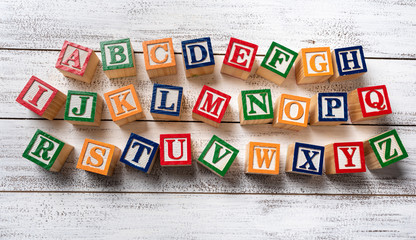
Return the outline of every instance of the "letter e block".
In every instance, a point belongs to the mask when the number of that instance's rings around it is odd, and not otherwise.
[[[182,47],[183,57],[186,75],[186,77],[191,77],[201,75],[209,74],[213,73],[215,66],[215,61],[211,44],[211,39],[208,37],[202,38],[184,41],[182,41]]]
[[[72,124],[77,125],[100,126],[101,121],[101,117],[103,106],[103,100],[97,93],[91,92],[86,92],[68,90],[66,105],[64,119]]]
[[[269,143],[253,142],[249,142],[246,147],[246,155],[245,172],[247,173],[258,174],[275,175],[279,174],[280,145],[280,144]]]
[[[367,72],[367,69],[364,55],[362,46],[353,46],[355,47],[340,48],[332,50],[332,60],[334,68],[334,75],[329,78],[329,82],[336,82],[355,79]]]
[[[125,39],[100,42],[100,46],[101,50],[102,58],[103,69],[108,78],[118,78],[123,77],[136,76],[136,65],[135,61],[134,52],[129,38]]]
[[[296,60],[295,65],[296,76],[296,80],[298,85],[305,84],[318,83],[323,82],[330,78],[333,74],[333,69],[331,55],[329,47],[322,47],[320,48],[304,48],[299,52],[299,56]]]
[[[363,142],[346,142],[342,143],[336,143],[330,144],[325,146],[325,170],[326,174],[354,173],[359,172],[366,172]]]
[[[348,113],[347,92],[335,92],[333,93],[318,93],[311,98],[310,117],[310,125],[339,125],[348,121]]]
[[[309,114],[310,98],[301,97],[287,94],[281,94],[277,99],[275,103],[273,124],[271,125],[274,127],[298,131],[307,127],[308,123]]]
[[[176,64],[174,52],[172,38],[167,38],[161,39],[156,40],[146,41],[142,43],[146,70],[149,76],[149,78],[153,78],[170,75],[173,75],[177,73],[177,69]]]
[[[221,74],[222,73],[239,78],[246,80],[249,76],[253,66],[258,47],[257,45],[234,38],[231,38],[226,52],[221,70]]]
[[[180,120],[180,116],[182,107],[183,97],[183,88],[175,86],[158,84],[154,84],[153,89],[152,99],[150,112],[154,119],[171,120]]]
[[[125,148],[122,154],[120,161],[134,168],[146,173],[150,173],[151,170],[155,161],[155,159],[159,150],[159,144],[150,140],[133,133],[131,133]]]
[[[296,142],[293,144],[289,145],[287,153],[286,166],[285,168],[287,172],[310,175],[322,175],[323,171],[324,160],[324,156],[325,148],[322,146],[308,144]]]
[[[271,94],[271,89],[261,89],[259,90],[253,90],[241,91],[238,99],[239,109],[240,125],[253,124],[257,124],[272,123],[274,115],[273,112],[273,106]]]
[[[188,166],[192,165],[191,146],[191,134],[160,134],[160,166]]]

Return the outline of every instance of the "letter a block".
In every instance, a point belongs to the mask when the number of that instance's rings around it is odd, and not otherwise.
[[[324,156],[325,148],[322,146],[320,146],[296,142],[296,143],[289,145],[287,153],[286,166],[285,168],[287,172],[310,175],[322,175],[324,162]]]
[[[295,66],[297,85],[305,84],[318,83],[323,82],[330,78],[333,74],[333,69],[331,55],[329,47],[324,47],[320,48],[306,48],[302,49],[299,53],[299,57],[296,59]]]
[[[270,89],[261,89],[259,90],[253,90],[241,91],[238,99],[239,109],[240,124],[243,125],[252,124],[256,124],[271,123],[273,120],[273,105],[272,100],[271,93]]]
[[[359,88],[353,91],[348,94],[348,105],[350,117],[352,122],[356,122],[361,121],[374,119],[392,113],[392,112],[388,95],[387,90],[385,85],[378,86],[374,86]]]
[[[273,124],[271,125],[274,127],[298,131],[307,127],[309,114],[310,98],[301,97],[287,94],[283,94],[278,97],[275,103]]]
[[[103,69],[108,78],[118,78],[123,77],[136,76],[136,65],[135,61],[134,52],[129,38],[125,39],[100,42],[100,46],[101,50],[102,58]]]
[[[219,91],[204,85],[199,96],[195,105],[192,112],[192,117],[193,119],[202,121],[206,123],[215,127],[219,127],[219,126],[231,99],[232,97]]]
[[[23,154],[23,157],[29,160],[50,171],[55,172],[59,172],[74,147],[38,129],[34,135],[26,149]]]
[[[86,92],[68,90],[66,105],[64,119],[72,124],[77,125],[100,126],[101,120],[101,115],[103,107],[103,100],[97,93],[91,92]]]
[[[90,83],[92,80],[99,62],[99,59],[92,49],[87,48],[77,44],[65,41],[55,66],[64,76],[88,83]]]
[[[150,112],[154,119],[171,120],[180,120],[180,116],[182,107],[183,97],[183,88],[175,86],[158,84],[154,84],[153,89],[152,99]]]
[[[145,62],[145,66],[150,79],[152,78],[164,76],[176,74],[177,70],[174,52],[172,38],[167,38],[161,39],[156,40],[146,41],[142,43],[143,49],[143,53]]]
[[[108,92],[104,94],[105,101],[108,107],[113,120],[117,125],[121,126],[130,122],[143,118],[144,114],[141,107],[137,93],[133,85],[129,85],[119,89]]]
[[[336,143],[330,144],[325,146],[325,170],[326,174],[354,173],[359,172],[366,172],[363,142],[346,142],[342,143]]]
[[[191,77],[200,75],[209,74],[213,73],[215,67],[215,63],[210,37],[195,39],[192,40],[182,41],[182,47],[183,57],[186,75],[186,77]]]
[[[398,135],[396,130],[393,129],[376,136],[364,142],[364,149],[366,162],[368,169],[378,169],[383,168],[391,164],[401,160],[408,157],[408,154],[405,149],[401,140]]]
[[[53,120],[64,105],[66,101],[67,96],[55,88],[45,82],[34,76],[32,76],[22,91],[17,98],[16,101],[27,108],[40,116],[45,118],[49,120]]]
[[[277,85],[281,85],[288,75],[298,55],[299,54],[273,41],[268,51],[263,60],[256,73],[257,75],[261,76],[266,79],[277,84]]]
[[[310,125],[339,125],[348,121],[348,113],[347,92],[335,92],[333,93],[319,93],[315,95],[311,98],[310,117]]]
[[[245,172],[248,173],[258,174],[275,175],[279,174],[280,145],[280,144],[269,143],[253,142],[249,142],[246,147],[246,157]]]
[[[253,66],[258,47],[257,45],[234,38],[231,38],[226,52],[221,70],[221,74],[222,73],[246,80],[249,76]]]
[[[160,134],[160,166],[188,166],[192,165],[191,146],[191,134]]]
[[[150,140],[135,134],[131,133],[125,148],[121,157],[120,161],[134,168],[146,173],[150,173],[151,170],[155,161],[155,159],[159,150],[159,144]]]
[[[229,169],[236,157],[240,150],[238,150],[215,135],[214,134],[210,141],[198,159],[198,162],[213,172],[218,176],[223,177]]]
[[[334,68],[334,75],[329,78],[329,82],[336,82],[355,79],[367,72],[367,69],[364,55],[362,46],[353,46],[355,47],[340,48],[332,50],[332,60]]]

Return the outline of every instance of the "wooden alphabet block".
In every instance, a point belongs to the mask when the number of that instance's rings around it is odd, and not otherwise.
[[[296,142],[293,144],[289,145],[287,153],[286,166],[285,168],[287,172],[310,175],[322,175],[323,171],[324,160],[324,156],[325,148],[322,146],[308,144]]]
[[[329,78],[329,82],[336,82],[355,79],[367,72],[367,69],[364,55],[362,46],[353,46],[355,47],[340,48],[332,50],[332,60],[334,68],[334,75]]]
[[[256,73],[257,75],[261,76],[266,79],[277,84],[277,85],[281,85],[288,75],[298,55],[299,54],[292,50],[285,47],[273,41]]]
[[[206,123],[215,127],[219,127],[219,126],[231,99],[231,96],[209,87],[204,85],[199,96],[195,105],[192,112],[192,117],[193,119],[202,121]]]
[[[182,47],[183,57],[186,75],[187,78],[200,75],[210,74],[213,73],[215,66],[215,61],[210,37],[205,37],[207,38],[202,38],[184,41],[182,41]]]
[[[387,90],[385,85],[381,85],[379,86],[372,86],[368,87],[358,88],[354,90],[348,94],[348,106],[350,117],[352,122],[356,122],[378,118],[385,115],[393,113],[392,112],[388,95]]]
[[[121,150],[117,147],[113,145],[105,143],[90,139],[85,139],[77,165],[77,168],[80,169],[91,172],[107,176],[112,176],[116,165],[120,157]]]
[[[325,170],[326,174],[354,173],[361,172],[366,172],[363,142],[345,142],[341,143],[337,143],[329,144],[325,146]]]
[[[145,65],[149,78],[153,78],[170,75],[173,75],[177,73],[177,69],[172,40],[172,38],[165,38],[163,39],[154,40],[148,41],[144,41],[142,44],[143,48],[143,52],[145,63]]]
[[[160,166],[188,166],[192,165],[191,146],[191,134],[160,134]]]
[[[97,93],[93,92],[86,92],[68,90],[66,105],[64,119],[72,124],[77,125],[100,126],[101,121],[101,117],[103,106],[103,99]]]
[[[319,48],[303,48],[299,53],[299,57],[297,58],[295,63],[296,79],[298,85],[305,84],[318,83],[323,82],[329,79],[333,74],[333,69],[331,55],[329,47],[323,47]]]
[[[260,89],[258,90],[251,90],[241,91],[238,100],[239,110],[240,124],[242,125],[253,124],[257,124],[272,123],[274,115],[273,112],[273,106],[271,94],[271,89]]]
[[[231,38],[226,52],[221,70],[221,74],[222,73],[239,78],[246,80],[249,76],[253,66],[258,47],[257,45],[234,38]]]
[[[100,42],[103,69],[108,78],[118,78],[123,77],[136,76],[136,66],[134,52],[129,38],[125,39],[115,40]]]
[[[348,121],[348,109],[347,92],[334,92],[332,93],[318,93],[311,98],[310,117],[310,125],[339,125]]]
[[[100,60],[92,49],[76,44],[71,42],[65,41],[55,66],[64,76],[88,83],[92,81],[94,75],[97,67]]]
[[[249,142],[246,147],[246,153],[245,172],[247,173],[258,174],[275,175],[279,174],[280,144],[269,143],[253,142]]]
[[[285,94],[281,94],[277,99],[275,103],[274,112],[274,117],[272,125],[274,127],[298,131],[307,127],[308,123],[309,114],[310,98],[301,97],[292,95]]]
[[[38,78],[33,75],[17,98],[16,101],[27,108],[40,116],[45,118],[49,120],[53,120],[64,105],[66,101],[67,96],[55,88]]]
[[[179,121],[182,107],[183,97],[183,89],[182,87],[167,85],[158,84],[154,84],[153,89],[152,99],[150,112],[154,119],[171,120],[175,120]]]
[[[371,138],[364,142],[364,146],[365,158],[367,166],[370,170],[383,168],[391,164],[401,160],[408,157],[408,153],[407,153],[401,140],[398,135],[397,131],[394,129],[389,131],[388,131]]]
[[[151,170],[155,161],[155,159],[159,150],[159,144],[150,140],[133,133],[131,133],[125,148],[122,154],[120,161],[134,168],[146,173],[150,173]]]
[[[236,157],[240,150],[238,150],[215,135],[213,136],[208,144],[201,154],[198,160],[199,163],[213,172],[218,176],[223,177],[229,169]]]
[[[55,172],[59,172],[74,147],[38,129],[32,138],[29,144],[24,152],[22,156],[27,159],[50,171]]]
[[[130,122],[140,119],[144,118],[144,114],[136,91],[132,84],[106,93],[105,92],[104,96],[106,103],[112,117],[112,119],[117,125],[121,126]]]

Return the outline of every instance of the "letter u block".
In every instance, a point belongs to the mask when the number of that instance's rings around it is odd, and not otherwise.
[[[363,142],[345,142],[341,143],[337,143],[329,144],[325,146],[325,170],[326,174],[354,173],[361,172],[366,172]]]
[[[225,74],[246,80],[249,76],[253,66],[258,47],[257,45],[244,41],[235,38],[231,38],[224,58],[222,67],[220,72]]]
[[[132,132],[122,154],[120,161],[127,165],[146,173],[150,173],[156,158],[157,154],[159,150],[159,144],[150,140],[133,133]]]
[[[279,174],[280,147],[280,144],[269,143],[253,142],[249,142],[246,147],[246,154],[245,171],[246,173],[257,174],[275,175]]]
[[[241,125],[252,124],[259,124],[272,123],[274,115],[273,112],[273,106],[271,93],[271,89],[260,89],[258,90],[251,90],[241,91],[238,99],[239,111],[240,123]]]
[[[286,172],[301,174],[312,175],[322,175],[323,171],[324,160],[324,156],[325,148],[322,146],[313,145],[304,143],[295,142],[294,144],[289,145],[287,153],[286,166],[285,168]]]
[[[173,47],[172,38],[166,38],[162,39],[147,41],[142,43],[146,70],[150,78],[154,78],[163,76],[172,75],[176,74],[177,72],[176,62]]]
[[[160,166],[188,166],[192,165],[191,144],[191,134],[160,134]]]
[[[129,38],[125,39],[99,42],[100,44],[102,59],[103,69],[108,78],[118,78],[123,77],[136,76],[136,65],[135,61],[134,52]]]
[[[175,120],[179,121],[182,107],[183,97],[183,89],[182,87],[167,85],[158,84],[154,84],[153,89],[151,107],[150,112],[154,119],[171,120]]]
[[[292,95],[285,94],[281,94],[277,99],[275,103],[274,112],[274,117],[272,125],[274,127],[298,131],[303,129],[307,127],[308,125],[310,98],[301,97]]]
[[[336,82],[355,79],[363,75],[367,70],[365,59],[362,46],[353,46],[355,47],[340,48],[332,50],[332,60],[334,68],[334,75],[329,78],[329,82]]]
[[[322,47],[320,48],[304,48],[300,50],[299,55],[295,62],[296,80],[298,85],[305,84],[318,83],[323,82],[329,79],[333,74],[333,69],[331,55],[329,47]]]
[[[186,75],[187,78],[200,75],[210,74],[213,73],[215,66],[215,61],[210,37],[205,37],[207,38],[202,38],[184,41],[182,41],[182,47],[183,57]]]
[[[70,123],[76,125],[100,126],[101,121],[101,117],[103,106],[103,99],[98,94],[93,92],[88,92],[76,91],[68,90],[66,105],[64,119]]]
[[[347,92],[334,92],[332,93],[318,93],[311,98],[310,117],[310,125],[339,125],[348,121],[348,109]]]

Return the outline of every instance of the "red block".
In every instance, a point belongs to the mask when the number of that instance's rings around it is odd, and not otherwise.
[[[192,164],[191,147],[191,134],[160,134],[160,166],[188,166]]]

